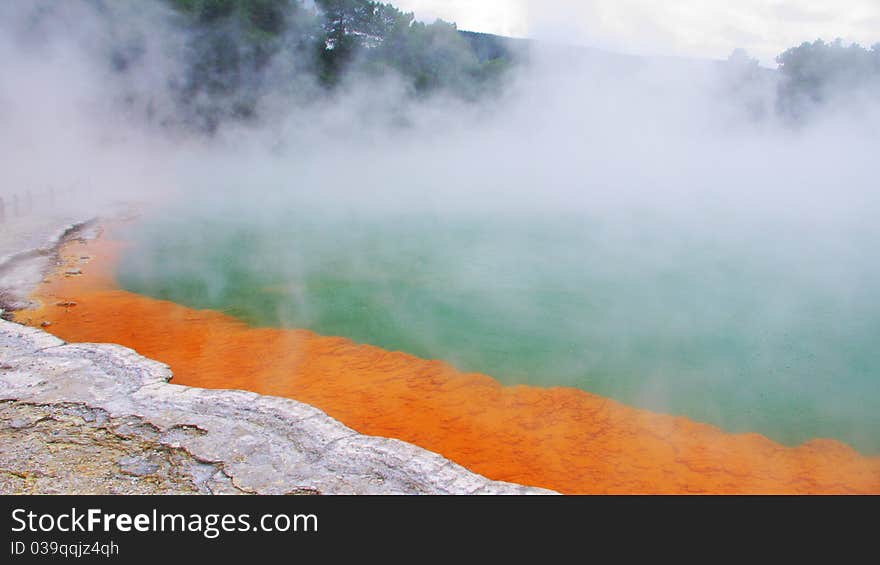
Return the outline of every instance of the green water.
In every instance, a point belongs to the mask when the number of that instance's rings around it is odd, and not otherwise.
[[[785,226],[744,231],[676,228],[674,220],[662,231],[663,218],[639,230],[623,217],[595,218],[572,215],[498,215],[490,221],[479,215],[456,214],[453,220],[430,214],[363,216],[342,213],[327,217],[314,210],[293,208],[262,215],[257,222],[229,214],[220,217],[164,215],[135,227],[130,236],[137,244],[119,266],[120,281],[125,289],[195,307],[221,310],[257,326],[302,327],[432,359],[444,359],[464,370],[486,373],[506,383],[576,387],[642,407],[682,415],[736,432],[760,432],[789,445],[817,437],[838,438],[866,453],[880,454],[880,271],[871,238],[822,236],[805,242],[787,233]]]

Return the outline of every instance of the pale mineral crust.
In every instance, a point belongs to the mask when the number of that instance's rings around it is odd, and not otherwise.
[[[0,493],[137,494],[529,494],[550,492],[486,479],[432,452],[401,441],[361,435],[315,408],[296,401],[239,391],[209,390],[169,384],[172,374],[168,366],[145,358],[131,350],[114,344],[68,344],[42,330],[0,320]],[[96,223],[83,221],[55,226],[52,237],[12,232],[17,226],[5,225],[4,257],[0,262],[0,297],[7,297],[1,308],[19,307],[52,265],[57,247],[72,237],[85,237]],[[31,222],[20,230],[46,229],[46,225]],[[19,248],[34,241],[48,241],[40,247]]]

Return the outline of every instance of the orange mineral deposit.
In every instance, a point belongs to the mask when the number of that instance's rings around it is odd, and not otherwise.
[[[199,387],[248,390],[291,398],[316,406],[361,433],[402,439],[438,453],[489,478],[549,488],[565,493],[880,493],[880,457],[866,457],[838,441],[814,440],[798,447],[786,447],[757,434],[730,434],[710,425],[641,410],[573,388],[504,387],[488,376],[460,372],[447,364],[303,330],[253,328],[220,312],[199,310],[119,290],[113,276],[113,265],[126,246],[105,236],[89,243],[71,242],[61,252],[67,263],[34,293],[40,308],[17,313],[18,321],[41,327],[68,341],[119,343],[171,366],[175,383]],[[82,275],[65,274],[75,262]],[[83,255],[91,256],[89,263],[80,263]]]

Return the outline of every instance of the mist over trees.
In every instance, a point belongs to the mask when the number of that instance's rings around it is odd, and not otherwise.
[[[857,103],[861,97],[880,101],[880,42],[869,49],[856,44],[847,45],[840,39],[828,44],[820,39],[811,43],[807,42],[787,50],[776,58],[782,78],[778,94],[778,111],[788,118],[805,119],[814,110],[827,105]]]
[[[168,0],[185,19],[184,25],[192,32],[190,74],[182,92],[184,100],[194,100],[194,94],[205,92],[214,97],[233,97],[247,85],[248,93],[224,111],[238,117],[252,116],[260,90],[252,87],[266,81],[265,72],[279,73],[279,66],[268,66],[273,59],[312,73],[323,88],[331,90],[342,85],[348,75],[382,76],[392,72],[403,79],[413,96],[427,96],[440,91],[473,101],[500,87],[502,77],[526,50],[514,46],[515,41],[486,34],[459,31],[454,24],[438,20],[430,25],[414,20],[414,14],[400,11],[392,5],[368,0]],[[743,50],[736,50],[727,61],[725,82],[731,96],[737,96],[752,119],[766,119],[774,113],[786,120],[803,121],[816,109],[860,96],[880,98],[880,43],[867,50],[857,44],[845,45],[840,39],[828,44],[820,39],[788,49],[777,57],[778,69],[775,103],[767,103],[764,91],[771,75]],[[225,112],[217,106],[201,112],[209,125]]]
[[[84,24],[88,41],[123,88],[122,100],[157,125],[213,133],[222,123],[244,123],[270,118],[277,109],[325,100],[355,84],[392,80],[408,101],[443,96],[466,102],[488,100],[505,89],[512,70],[525,65],[532,42],[458,30],[455,24],[440,20],[427,24],[389,4],[367,0],[149,0],[135,4],[106,0],[74,1],[36,0],[30,5],[3,6],[7,14],[14,13],[37,38],[65,34],[69,21],[83,21],[85,13],[98,21],[94,29]],[[750,120],[780,119],[794,124],[809,120],[820,108],[857,106],[859,101],[880,99],[880,43],[870,48],[818,40],[788,49],[777,58],[778,70],[766,69],[740,49],[721,65],[720,94],[740,105]],[[149,59],[162,51],[162,63]]]
[[[189,0],[169,0],[178,17],[178,25],[189,31],[187,66],[184,82],[179,89],[181,102],[190,106],[200,125],[210,130],[226,117],[248,118],[253,116],[260,97],[266,95],[269,86],[300,90],[311,85],[294,84],[312,78],[318,88],[310,94],[316,97],[343,86],[347,76],[378,77],[392,74],[402,80],[412,97],[428,96],[439,91],[464,99],[473,100],[498,87],[500,79],[512,62],[511,53],[496,46],[491,58],[481,57],[478,48],[482,42],[463,36],[454,24],[439,20],[429,25],[415,20],[413,13],[405,13],[388,4],[363,0]]]

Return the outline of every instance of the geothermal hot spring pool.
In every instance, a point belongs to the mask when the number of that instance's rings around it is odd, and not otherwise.
[[[259,216],[161,213],[126,229],[129,246],[116,268],[122,289],[196,308],[221,311],[257,327],[303,328],[429,359],[444,360],[461,370],[483,373],[508,384],[577,388],[633,406],[713,424],[729,432],[757,432],[785,445],[797,445],[813,438],[835,438],[868,455],[880,454],[880,264],[871,230],[851,225],[842,236],[836,226],[798,232],[785,222],[753,222],[747,225],[720,226],[658,218],[656,223],[637,223],[626,215],[536,214],[467,215],[321,213],[306,206],[267,210]]]

